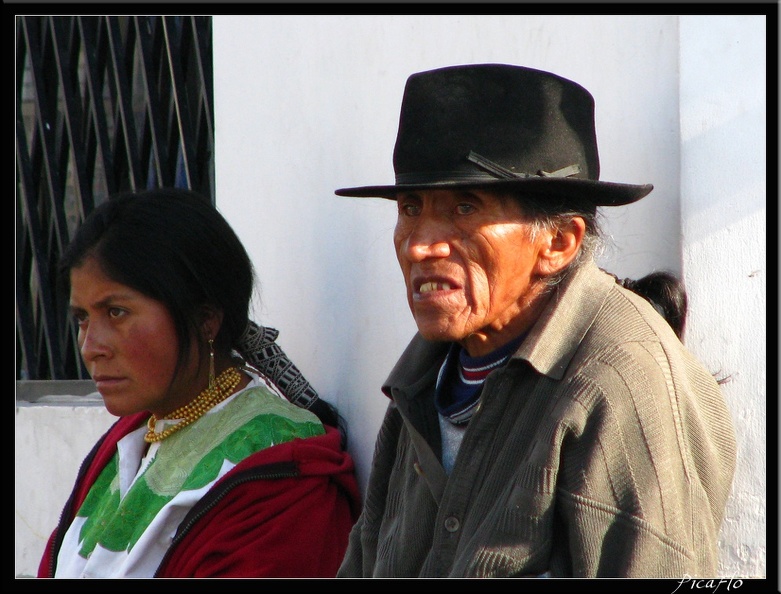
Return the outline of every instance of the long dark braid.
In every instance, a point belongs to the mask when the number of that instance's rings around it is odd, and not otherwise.
[[[282,393],[291,403],[311,411],[325,424],[339,429],[342,435],[342,445],[346,446],[347,438],[346,423],[331,404],[321,399],[316,391],[275,341],[279,333],[276,329],[259,325],[250,320],[247,327],[239,340],[238,352],[252,366],[265,375]]]

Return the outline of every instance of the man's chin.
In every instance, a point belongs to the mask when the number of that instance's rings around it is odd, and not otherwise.
[[[461,335],[453,332],[452,328],[447,327],[447,324],[443,324],[439,325],[435,324],[422,324],[418,323],[418,332],[426,340],[434,342],[456,342],[463,339]]]

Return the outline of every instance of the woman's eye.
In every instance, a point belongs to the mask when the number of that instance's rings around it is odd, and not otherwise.
[[[108,313],[109,317],[113,318],[117,318],[122,316],[125,312],[126,311],[120,308],[112,307],[113,308],[109,308]]]
[[[88,317],[86,313],[87,312],[74,312],[72,315],[77,325],[82,326],[88,321]]]

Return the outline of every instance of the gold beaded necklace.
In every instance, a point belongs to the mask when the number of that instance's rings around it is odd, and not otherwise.
[[[150,417],[147,424],[148,430],[144,438],[147,443],[151,443],[160,441],[202,417],[211,408],[231,395],[241,379],[241,375],[236,367],[230,367],[215,378],[213,384],[208,387],[189,403],[179,408],[162,418],[167,419],[182,419],[180,422],[167,428],[159,433],[154,432],[158,418],[154,415]]]

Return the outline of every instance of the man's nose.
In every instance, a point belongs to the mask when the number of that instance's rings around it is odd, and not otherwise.
[[[444,258],[450,256],[450,236],[445,225],[432,219],[419,220],[412,230],[405,243],[405,252],[408,259],[412,262],[419,262],[429,258]]]

